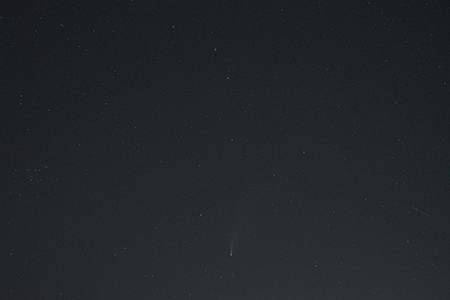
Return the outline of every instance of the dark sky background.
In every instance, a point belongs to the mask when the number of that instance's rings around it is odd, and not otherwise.
[[[0,98],[1,201],[0,299],[450,299],[450,142],[450,7],[448,1],[318,1],[104,1],[41,1],[37,6],[17,2],[3,7],[0,14]]]

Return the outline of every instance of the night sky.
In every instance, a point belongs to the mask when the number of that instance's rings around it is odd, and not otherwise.
[[[0,265],[0,299],[294,299],[450,299],[450,4],[446,1],[317,1],[104,1],[41,1],[32,5],[11,1],[0,10]]]

